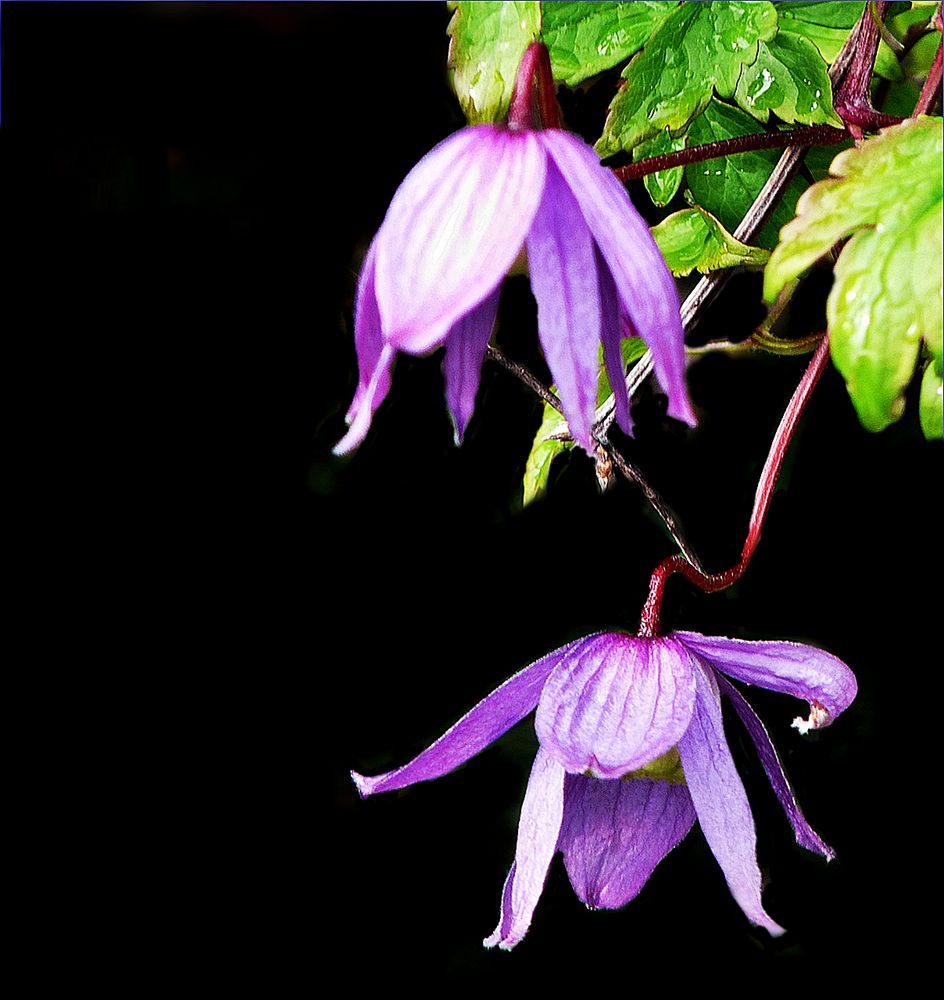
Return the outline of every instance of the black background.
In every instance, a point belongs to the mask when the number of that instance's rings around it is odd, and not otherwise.
[[[3,144],[10,346],[20,429],[36,434],[37,511],[53,536],[48,575],[66,595],[68,641],[93,663],[74,690],[86,724],[72,752],[90,766],[58,765],[50,852],[60,867],[34,935],[69,954],[75,976],[131,986],[168,981],[310,991],[337,971],[353,986],[580,985],[584,991],[719,985],[739,993],[778,983],[813,990],[894,969],[905,982],[922,962],[930,925],[915,907],[937,868],[937,833],[925,810],[937,788],[938,703],[925,686],[937,669],[940,445],[921,441],[913,393],[903,422],[878,436],[860,429],[837,373],[828,371],[803,420],[753,568],[731,592],[707,597],[674,580],[664,610],[666,625],[746,638],[794,638],[827,647],[856,669],[861,695],[832,729],[802,739],[788,724],[802,707],[761,691],[750,696],[775,737],[808,818],[839,854],[830,866],[799,848],[745,740],[731,732],[756,817],[767,910],[790,931],[776,942],[746,923],[697,828],[625,911],[587,913],[555,861],[529,935],[512,955],[484,952],[479,941],[493,929],[535,738],[528,722],[458,772],[428,785],[361,803],[347,771],[377,772],[406,761],[511,672],[573,637],[604,627],[634,628],[651,569],[672,547],[634,489],[623,482],[601,497],[585,459],[561,460],[547,499],[522,512],[517,489],[540,409],[512,377],[488,364],[466,444],[455,450],[442,396],[439,358],[402,358],[367,441],[350,460],[330,457],[356,380],[350,310],[358,262],[400,180],[425,151],[464,123],[445,77],[445,4],[17,4],[3,3]],[[659,395],[647,390],[636,409],[637,437],[624,448],[677,510],[704,562],[718,570],[736,559],[768,441],[806,360],[753,356],[702,358],[688,373],[700,423],[694,432],[663,421]],[[760,315],[757,276],[735,278],[695,337],[745,337]],[[499,337],[507,352],[542,370],[527,283],[508,282]],[[571,127],[597,131],[613,80],[565,100]],[[821,326],[826,280],[813,278],[795,331]]]

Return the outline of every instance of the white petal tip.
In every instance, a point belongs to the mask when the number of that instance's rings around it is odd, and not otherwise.
[[[350,773],[352,779],[356,786],[361,797],[366,799],[373,791],[375,779],[364,776],[352,770]]]
[[[366,435],[368,427],[354,424],[348,432],[332,449],[332,454],[338,457],[344,456],[348,454],[358,447]]]
[[[520,942],[521,937],[516,935],[503,939],[498,928],[493,934],[483,940],[483,947],[490,949],[497,946],[501,951],[510,951]]]
[[[798,730],[802,735],[806,735],[810,730],[823,728],[828,725],[831,720],[830,714],[822,705],[815,701],[810,703],[810,714],[808,719],[803,719],[799,717],[793,720],[792,727]]]

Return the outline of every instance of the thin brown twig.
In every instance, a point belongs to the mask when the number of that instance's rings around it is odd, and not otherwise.
[[[671,508],[635,465],[625,458],[619,450],[607,437],[605,431],[594,430],[593,437],[598,446],[603,449],[623,476],[638,487],[665,526],[668,532],[687,561],[699,571],[703,571],[701,563],[684,536],[677,517]],[[513,374],[544,401],[558,412],[562,412],[560,400],[525,366],[508,358],[500,349],[489,344],[486,355]]]

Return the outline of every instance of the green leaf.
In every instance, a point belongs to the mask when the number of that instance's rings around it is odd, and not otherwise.
[[[908,77],[923,79],[927,77],[931,68],[938,48],[941,44],[941,33],[936,31],[927,34],[918,39],[905,55],[903,66],[904,71]]]
[[[652,233],[672,273],[680,277],[687,275],[696,268],[703,274],[716,270],[740,265],[763,266],[771,254],[766,250],[748,246],[734,239],[714,217],[703,209],[695,207],[683,210],[670,215],[652,229]]]
[[[707,107],[714,91],[725,98],[733,95],[743,66],[756,59],[758,42],[770,40],[777,33],[777,13],[770,2],[711,2],[706,3],[685,3],[671,12],[650,39],[642,53],[632,60],[623,73],[626,83],[611,103],[603,134],[596,147],[602,156],[630,150],[644,140],[666,130],[678,135]]]
[[[879,431],[900,417],[904,406],[902,392],[914,372],[922,337],[936,358],[942,354],[942,228],[944,209],[940,163],[944,145],[941,119],[922,117],[882,131],[879,136],[836,157],[831,168],[832,178],[813,185],[798,204],[798,217],[786,227],[766,269],[764,295],[772,303],[785,283],[797,277],[838,241],[851,235],[836,263],[835,280],[826,306],[833,360],[843,376],[861,421],[868,430]]]
[[[816,2],[783,2],[775,3],[780,19],[791,18],[818,25],[840,28],[850,28],[855,25],[861,15],[864,6],[864,2],[846,2],[842,0],[838,2]]]
[[[759,42],[758,56],[753,64],[744,67],[734,95],[737,103],[760,122],[767,122],[771,111],[785,122],[811,125],[828,123],[843,128],[843,123],[833,110],[831,86],[826,66],[816,47],[801,35],[782,33],[768,43]]]
[[[574,447],[574,441],[553,439],[555,435],[570,432],[564,417],[546,402],[543,407],[542,422],[535,436],[526,464],[523,479],[523,506],[527,506],[546,492],[552,463],[557,456]],[[639,337],[629,337],[621,342],[621,352],[624,368],[638,360],[647,350],[645,343]],[[598,387],[597,403],[598,407],[609,398],[612,392],[603,367],[601,350],[601,372]]]
[[[780,22],[781,38],[784,33],[801,35],[814,44],[826,62],[831,65],[842,48],[851,29],[858,21],[864,7],[862,2],[787,3],[776,4]],[[878,75],[893,81],[902,79],[902,72],[895,55],[883,40],[879,45],[874,68]]]
[[[903,41],[909,30],[916,25],[927,25],[933,15],[937,0],[928,7],[924,5],[913,5],[911,9],[891,18],[886,18],[886,25],[893,35]]]
[[[933,360],[927,365],[922,380],[919,404],[919,413],[922,430],[927,440],[940,440],[944,434],[944,381],[939,360],[936,364]]]
[[[854,141],[852,136],[840,143],[824,146],[814,146],[809,149],[804,160],[804,166],[808,169],[814,180],[821,180],[829,177],[829,169],[833,161],[840,151],[854,147]]]
[[[643,46],[662,20],[678,3],[674,2],[546,2],[542,4],[543,14],[542,40],[548,46],[554,78],[572,86],[625,60]]]
[[[781,154],[777,149],[748,152],[688,165],[685,169],[686,182],[696,202],[718,218],[727,229],[733,231],[741,221],[770,175]],[[691,124],[688,137],[690,146],[738,136],[755,134],[764,131],[746,112],[713,100],[702,115]],[[770,248],[776,244],[779,229],[793,217],[796,202],[805,185],[795,178],[788,186],[784,198],[774,211],[771,219],[755,240],[759,245]]]
[[[545,402],[542,422],[537,432],[527,459],[523,479],[523,506],[527,506],[546,492],[552,463],[556,457],[574,446],[573,441],[564,441],[553,439],[553,435],[568,431],[566,420],[554,409]]]
[[[678,190],[684,175],[684,167],[680,166],[645,175],[643,181],[648,194],[655,205],[663,207],[673,199]],[[687,144],[687,136],[674,138],[667,132],[663,132],[640,143],[633,151],[634,161],[683,150]]]
[[[499,122],[507,113],[519,64],[527,47],[538,35],[541,25],[541,4],[537,2],[468,2],[464,0],[453,0],[448,7],[455,11],[447,29],[450,38],[449,63],[457,96],[470,124]]]
[[[911,117],[920,94],[921,84],[927,77],[941,41],[941,33],[934,31],[920,37],[907,52],[901,65],[906,77],[900,82],[891,84],[881,110],[888,114],[904,117]]]

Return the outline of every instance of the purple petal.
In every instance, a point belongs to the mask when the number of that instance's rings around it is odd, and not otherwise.
[[[416,782],[434,779],[452,770],[472,757],[504,733],[534,708],[547,677],[557,664],[584,640],[578,640],[547,655],[515,674],[473,708],[439,739],[410,762],[397,769],[375,777],[366,777],[352,771],[352,777],[362,796],[403,788]]]
[[[509,131],[485,125],[461,130],[436,147],[416,165],[396,192],[375,241],[377,246],[376,289],[385,337],[399,349],[420,354],[442,343],[453,325],[491,293],[518,256],[543,192],[547,158],[534,133]]]
[[[791,695],[810,703],[811,713],[808,720],[796,719],[793,724],[802,732],[828,725],[853,701],[857,691],[857,682],[850,668],[836,657],[813,646],[786,641],[751,641],[706,636],[696,633],[676,632],[671,634],[718,670],[740,681]]]
[[[697,690],[691,726],[677,745],[687,784],[703,833],[724,874],[733,897],[751,922],[766,928],[772,935],[780,935],[784,930],[767,915],[761,903],[761,876],[756,857],[756,838],[753,818],[743,785],[737,773],[723,730],[720,701],[713,674],[693,658]]]
[[[512,907],[512,892],[516,870],[516,863],[513,862],[503,885],[499,921],[495,931],[487,938],[483,940],[483,945],[489,948],[493,947],[501,941],[510,933],[514,915]]]
[[[363,390],[359,388],[348,415],[351,422],[348,432],[333,448],[333,453],[339,456],[348,453],[362,442],[368,431],[374,414],[390,389],[390,371],[395,354],[394,348],[386,344],[380,351],[375,368]]]
[[[645,779],[603,780],[568,774],[565,785],[564,816],[558,847],[562,852],[571,883],[578,897],[591,908],[619,908],[638,895],[658,863],[689,833],[695,819],[695,812],[687,788],[683,785]]]
[[[669,399],[668,415],[694,425],[695,420],[685,385],[684,332],[681,323],[678,297],[674,281],[645,222],[634,207],[623,185],[600,163],[596,153],[579,138],[564,131],[549,129],[538,134],[545,148],[560,171],[578,203],[584,218],[610,270],[625,311],[652,352],[656,374]]]
[[[598,376],[598,348],[601,336],[599,283],[593,241],[575,200],[559,171],[548,163],[544,194],[527,238],[528,258],[532,289],[538,304],[538,323],[540,340],[574,440],[592,455],[591,427],[595,410]]]
[[[384,345],[375,291],[375,278],[376,256],[375,243],[372,243],[364,260],[358,282],[355,309],[355,345],[358,359],[359,381],[353,400],[345,418],[349,424],[353,421],[374,372]],[[382,399],[389,389],[389,380],[387,385],[382,386]]]
[[[797,843],[832,860],[836,854],[809,825],[797,803],[778,754],[763,723],[743,696],[723,676],[717,675],[717,680],[721,692],[728,697],[752,738],[765,771],[774,791],[794,829]]]
[[[669,638],[641,639],[618,633],[601,633],[574,647],[557,665],[541,692],[535,724],[539,741],[569,772],[581,774],[589,772],[600,778],[615,778],[647,764],[673,747],[689,726],[694,704],[694,680],[690,657],[682,646]]]
[[[614,397],[616,421],[626,434],[632,434],[632,425],[625,379],[625,369],[620,349],[622,336],[620,316],[621,308],[613,279],[605,262],[596,250],[597,256],[601,309],[601,336],[604,360],[608,378]]]
[[[500,291],[500,285],[477,306],[456,323],[446,339],[444,370],[447,404],[454,423],[456,444],[460,444],[473,411],[474,404],[480,381],[481,367],[496,318]]]
[[[542,892],[549,866],[555,852],[562,821],[565,771],[539,747],[531,772],[519,821],[515,861],[505,885],[499,922],[493,934],[482,943],[488,948],[497,944],[504,950],[510,950],[520,941],[529,928],[535,907]]]

